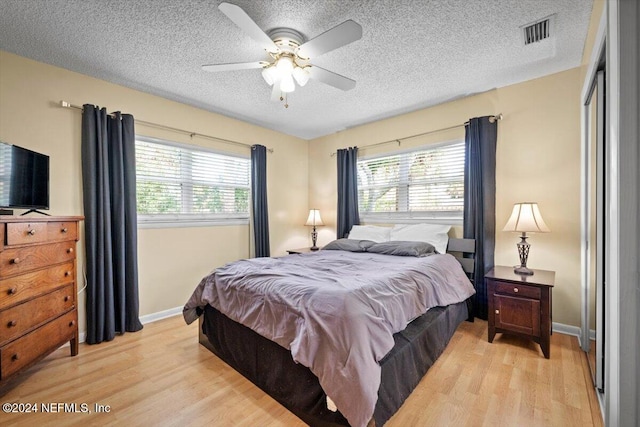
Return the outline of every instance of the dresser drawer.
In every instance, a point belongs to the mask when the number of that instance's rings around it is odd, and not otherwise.
[[[6,243],[8,246],[47,242],[47,223],[43,222],[25,223],[18,222],[20,223],[10,223],[6,225],[7,229]]]
[[[0,312],[0,346],[23,334],[29,330],[39,325],[57,317],[73,308],[75,304],[74,285],[68,285],[66,287],[44,295]]]
[[[60,265],[20,275],[5,279],[0,279],[0,309],[15,305],[38,295],[52,291],[67,284],[73,284],[75,277],[74,273],[76,264],[72,261]]]
[[[494,282],[494,289],[495,293],[514,296],[518,296],[526,298],[541,299],[541,291],[539,287],[530,286],[519,284],[513,284],[502,282]]]
[[[78,241],[78,228],[76,222],[48,222],[47,225],[47,241],[51,242],[68,241]]]
[[[0,253],[0,278],[8,277],[26,272],[54,264],[71,261],[75,259],[75,242],[58,243],[20,248],[8,249]]]
[[[54,350],[66,342],[76,337],[77,332],[76,309],[62,316],[24,336],[0,348],[0,381],[4,379]]]

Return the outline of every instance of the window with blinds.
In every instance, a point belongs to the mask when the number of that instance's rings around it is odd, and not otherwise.
[[[462,140],[400,153],[358,160],[358,187],[359,209],[361,217],[368,220],[383,219],[462,219],[464,196],[464,166],[465,148]]]
[[[136,137],[136,148],[137,208],[139,223],[196,223],[200,222],[249,223],[249,201],[250,159],[242,157],[214,152],[202,148],[142,137]]]

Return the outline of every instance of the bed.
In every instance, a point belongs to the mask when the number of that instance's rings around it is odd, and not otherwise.
[[[185,307],[185,321],[190,322],[200,318],[200,343],[206,347],[310,425],[316,426],[347,425],[358,427],[369,425],[382,426],[397,410],[444,349],[460,323],[469,317],[468,300],[475,292],[461,265],[472,268],[473,260],[438,253],[432,245],[422,242],[376,242],[341,239],[338,244],[315,253],[237,261],[218,269],[202,280]],[[473,241],[452,239],[448,246],[463,252],[473,252]]]

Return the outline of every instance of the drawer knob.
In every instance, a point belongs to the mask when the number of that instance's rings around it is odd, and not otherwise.
[[[68,295],[64,297],[64,301],[66,302],[69,301],[70,297],[70,295],[69,297]]]
[[[31,236],[35,235],[36,231],[36,229],[29,229],[27,233],[27,234]]]
[[[11,287],[13,288],[9,288],[8,291],[7,291],[9,295],[12,295],[17,293],[17,287]]]
[[[76,324],[75,320],[71,320],[69,323],[70,328],[71,327],[75,325]]]
[[[12,355],[11,360],[14,361],[18,360],[20,357],[18,353],[16,353]]]
[[[67,233],[68,229],[65,227],[61,229],[61,233]]]
[[[66,276],[64,277],[68,277],[71,276],[72,273],[69,271],[65,271],[64,275]]]
[[[516,293],[520,292],[519,291],[519,290],[516,286],[514,289],[515,294]]]
[[[499,310],[496,309],[495,312],[495,314],[499,314]]]
[[[15,258],[11,260],[10,263],[13,264],[19,264],[21,260],[19,259],[21,258]]]
[[[12,320],[8,322],[8,327],[15,327],[17,325],[17,321],[16,320]]]
[[[71,254],[71,252],[72,254],[74,250],[73,249],[73,248],[68,248],[67,251],[67,253]]]

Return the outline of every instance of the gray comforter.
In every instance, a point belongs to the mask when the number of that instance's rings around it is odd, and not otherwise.
[[[394,346],[393,334],[404,329],[409,322],[432,307],[443,306],[462,301],[476,293],[454,256],[436,254],[425,257],[407,257],[339,251],[320,251],[315,253],[272,258],[259,258],[237,261],[217,269],[201,281],[184,308],[184,319],[189,323],[197,319],[196,308],[209,304],[227,316],[291,351],[294,361],[308,367],[318,377],[322,388],[353,427],[365,426],[372,416],[377,399],[381,369],[378,363]]]

